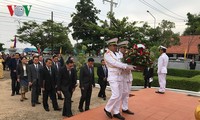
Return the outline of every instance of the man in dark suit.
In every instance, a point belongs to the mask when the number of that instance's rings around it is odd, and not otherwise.
[[[32,107],[35,107],[35,104],[41,104],[38,100],[39,96],[40,82],[39,80],[40,76],[40,71],[42,68],[43,67],[39,64],[38,63],[39,61],[38,56],[34,56],[33,59],[33,64],[29,65],[28,74],[29,87],[30,85],[32,89],[31,94],[31,99]]]
[[[79,75],[81,93],[81,97],[79,103],[79,107],[78,107],[80,112],[83,112],[83,104],[85,101],[85,111],[89,110],[90,102],[92,91],[92,86],[95,87],[94,74],[94,67],[93,69],[94,60],[93,58],[89,58],[87,63],[81,67],[80,72],[80,77]]]
[[[45,62],[42,55],[39,55],[39,64],[43,66],[45,66]]]
[[[151,65],[150,65],[146,67],[145,68],[143,72],[144,80],[144,88],[147,88],[147,85],[150,89],[151,87],[151,82],[153,81],[150,81],[150,78],[154,79],[153,78],[153,67],[152,69]]]
[[[74,58],[70,56],[67,60],[67,61],[70,60],[74,62],[73,68],[71,69],[74,69],[76,77],[75,75],[75,78],[77,81],[77,71],[76,66],[74,60]],[[70,87],[71,98],[75,89],[73,86],[71,89]],[[74,86],[77,87],[77,86],[78,85]],[[73,102],[73,101],[72,100],[72,102]]]
[[[107,84],[108,71],[106,66],[105,63],[104,59],[102,59],[101,62],[101,66],[98,67],[97,72],[98,78],[98,82],[100,86],[100,90],[98,94],[98,97],[100,97],[104,99],[105,100],[106,100],[106,96],[105,91]]]
[[[54,110],[60,111],[61,110],[58,106],[58,104],[56,98],[56,88],[55,90],[56,84],[56,74],[55,70],[52,66],[52,60],[48,58],[47,58],[45,62],[46,65],[42,68],[40,73],[41,87],[43,94],[43,106],[46,111],[49,111],[48,98],[48,96],[51,96],[52,103]]]
[[[195,70],[196,66],[196,62],[194,61],[194,57],[189,64],[190,70]]]
[[[59,76],[59,70],[61,67],[61,65],[59,61],[58,60],[58,56],[57,55],[53,55],[52,61],[52,65],[56,71],[56,76],[58,80]],[[63,100],[62,95],[63,94],[59,94],[57,91],[57,95],[59,100]]]
[[[10,62],[9,66],[11,79],[12,81],[12,92],[11,96],[14,96],[16,92],[17,95],[20,95],[19,91],[20,87],[20,85],[18,81],[17,80],[17,67],[20,62],[21,64],[20,58],[20,54],[19,53],[15,53],[14,59],[13,57],[10,61]]]
[[[73,115],[71,109],[71,88],[74,88],[75,90],[76,82],[76,73],[74,69],[73,68],[74,65],[72,60],[68,60],[66,63],[66,66],[64,66],[60,69],[59,80],[58,79],[57,84],[58,88],[57,89],[59,94],[61,94],[61,90],[62,92],[63,93],[65,98],[64,99],[63,111],[62,115],[68,117],[74,116]]]

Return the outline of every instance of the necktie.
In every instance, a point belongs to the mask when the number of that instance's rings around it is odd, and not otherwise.
[[[39,74],[38,68],[38,64],[36,64],[35,68],[36,66],[36,68],[37,80],[39,76],[38,74]]]
[[[38,71],[38,65],[36,63],[35,68],[36,66],[36,71]]]
[[[117,53],[113,52],[115,55],[116,57],[116,54]]]
[[[92,74],[92,70],[93,69],[89,68],[90,72],[90,74]]]
[[[104,74],[106,77],[106,68],[107,67],[103,66]]]
[[[52,74],[51,69],[50,67],[49,70],[50,76]]]

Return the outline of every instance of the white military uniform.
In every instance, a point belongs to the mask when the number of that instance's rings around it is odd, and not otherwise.
[[[122,70],[122,73],[121,78],[123,82],[123,87],[122,100],[121,98],[122,102],[122,110],[128,110],[128,102],[129,94],[131,89],[132,83],[133,78],[131,70]],[[122,53],[119,51],[118,55],[120,60],[124,59],[123,58],[123,53]]]
[[[122,94],[123,88],[123,80],[121,78],[122,73],[122,69],[126,69],[128,65],[121,62],[116,52],[116,55],[111,51],[109,49],[104,55],[104,59],[107,67],[108,69],[108,77],[107,79],[110,85],[112,94],[105,107],[106,110],[110,112],[112,111],[114,115],[120,113],[120,106]]]
[[[166,81],[167,67],[169,59],[169,57],[165,54],[167,53],[162,53],[158,59],[158,71],[157,69],[159,84],[160,86],[158,91],[161,92],[165,92],[166,85]]]

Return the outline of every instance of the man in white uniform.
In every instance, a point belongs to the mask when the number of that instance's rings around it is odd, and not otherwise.
[[[160,57],[158,59],[158,69],[157,71],[158,75],[159,86],[160,85],[158,92],[157,90],[156,93],[163,94],[165,93],[166,83],[167,66],[168,64],[169,58],[166,54],[166,50],[167,48],[163,46],[160,46],[159,48],[161,56],[160,54]]]
[[[132,83],[133,78],[131,70],[122,70],[122,73],[121,78],[123,82],[123,87],[122,100],[121,98],[122,102],[122,112],[124,113],[133,115],[134,113],[128,109],[128,103],[129,93],[131,89]],[[128,46],[128,41],[125,41],[118,43],[119,49],[119,53],[118,51],[119,57],[119,59],[123,60],[120,62],[124,62],[123,59],[124,59],[124,55],[126,51],[126,49]]]
[[[115,39],[112,39],[107,42],[108,44],[108,49],[106,53],[104,54],[104,58],[106,65],[108,69],[108,76],[107,81],[109,82],[112,94],[105,107],[104,110],[107,116],[110,118],[114,117],[119,119],[121,120],[125,120],[125,118],[124,117],[120,115],[120,105],[122,94],[123,87],[123,83],[121,77],[120,77],[122,73],[122,69],[134,70],[132,69],[134,69],[132,65],[128,65],[121,62],[118,57],[116,51],[117,53],[117,43],[118,39],[117,38],[113,38]],[[113,117],[111,112],[111,111],[113,112]]]

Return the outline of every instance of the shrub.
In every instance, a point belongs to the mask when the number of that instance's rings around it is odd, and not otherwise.
[[[196,75],[196,76],[190,78],[186,77],[182,77],[174,76],[167,75],[167,82],[166,86],[167,88],[180,89],[185,90],[196,91],[200,91],[200,75]],[[144,81],[143,77],[142,72],[133,72],[133,85],[136,86],[142,86],[144,85]],[[157,76],[154,76],[154,80],[151,85],[155,87],[159,87],[158,78]]]
[[[170,69],[172,68],[168,69],[168,73],[167,74],[171,76],[178,76],[190,78],[196,76],[196,75],[200,75],[200,71],[196,70],[191,70],[177,69]]]

